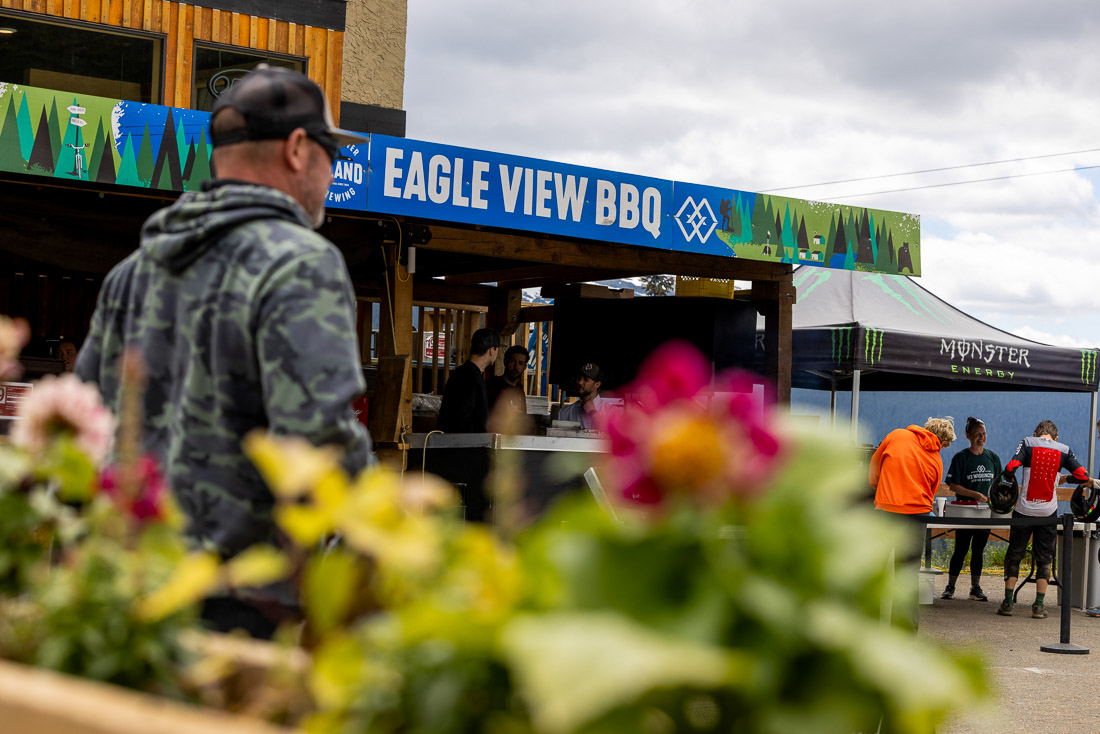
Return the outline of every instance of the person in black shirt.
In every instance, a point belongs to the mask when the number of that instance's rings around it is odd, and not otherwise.
[[[499,332],[493,329],[478,329],[471,338],[471,358],[455,369],[444,388],[437,428],[446,433],[485,433],[488,416],[486,385],[483,375],[486,368],[495,363],[501,340]],[[488,520],[491,503],[485,491],[485,481],[492,464],[488,448],[475,448],[463,450],[461,461],[448,461],[443,459],[446,454],[428,453],[426,460],[429,469],[455,484],[461,492],[465,519],[480,522]]]
[[[483,328],[474,332],[471,341],[471,357],[454,370],[444,389],[438,421],[437,428],[447,433],[485,433],[488,415],[488,405],[486,385],[483,375],[486,368],[495,363],[502,338],[496,329]]]
[[[518,345],[513,345],[506,350],[504,358],[504,373],[490,378],[487,383],[488,402],[491,410],[498,409],[497,402],[502,400],[509,408],[522,414],[526,414],[526,401],[524,381],[530,352],[525,347]]]

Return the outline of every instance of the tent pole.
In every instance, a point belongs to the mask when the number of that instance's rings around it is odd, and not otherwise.
[[[1090,477],[1094,476],[1093,472],[1095,459],[1096,427],[1098,407],[1098,392],[1092,392],[1090,404],[1090,420],[1087,435],[1093,437],[1088,440],[1087,465],[1088,473]]]
[[[835,430],[836,426],[837,403],[836,382],[835,374],[830,377],[830,428]]]
[[[855,369],[852,374],[851,414],[851,437],[854,443],[858,441],[859,403],[861,370]]]

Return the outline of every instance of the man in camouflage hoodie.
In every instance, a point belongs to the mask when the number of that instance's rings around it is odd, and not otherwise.
[[[144,396],[144,448],[158,459],[188,522],[187,532],[197,545],[231,556],[256,542],[273,540],[272,495],[241,448],[242,437],[255,428],[303,436],[315,444],[333,444],[343,449],[345,469],[354,474],[373,461],[369,436],[352,411],[351,400],[365,389],[357,347],[354,299],[347,268],[337,248],[312,230],[322,222],[332,165],[341,145],[364,139],[333,127],[322,91],[302,74],[261,66],[228,90],[215,106],[211,121],[212,161],[218,178],[151,216],[142,229],[141,246],[106,276],[88,336],[74,370],[83,380],[97,382],[107,404],[119,412],[121,353],[133,347],[141,352],[149,376]]]

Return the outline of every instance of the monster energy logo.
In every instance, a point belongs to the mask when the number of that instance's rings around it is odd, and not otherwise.
[[[830,328],[831,340],[831,347],[832,359],[836,364],[851,358],[853,327]]]
[[[1096,380],[1097,358],[1097,352],[1093,350],[1081,350],[1081,378],[1083,383],[1090,384]]]
[[[883,330],[869,328],[865,330],[865,352],[864,359],[870,365],[874,365],[876,362],[881,361],[884,336]]]

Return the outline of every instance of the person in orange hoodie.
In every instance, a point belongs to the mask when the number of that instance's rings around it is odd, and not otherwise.
[[[942,482],[943,468],[940,450],[950,445],[955,439],[953,424],[950,418],[930,418],[923,427],[913,425],[892,431],[883,439],[872,457],[869,473],[869,483],[875,491],[875,507],[880,510],[902,515],[926,515],[932,511],[934,495]]]
[[[876,450],[870,462],[869,483],[875,491],[875,507],[880,510],[909,517],[928,515],[932,510],[935,494],[941,483],[943,468],[940,450],[950,445],[955,439],[953,424],[950,418],[929,418],[923,427],[913,425],[892,431],[885,437]],[[921,546],[925,530],[924,526],[913,523],[913,542],[908,549],[896,551],[894,556],[895,574],[916,574],[913,566],[919,564]],[[899,610],[894,619],[917,630],[919,618],[915,595],[912,606],[906,610]]]

